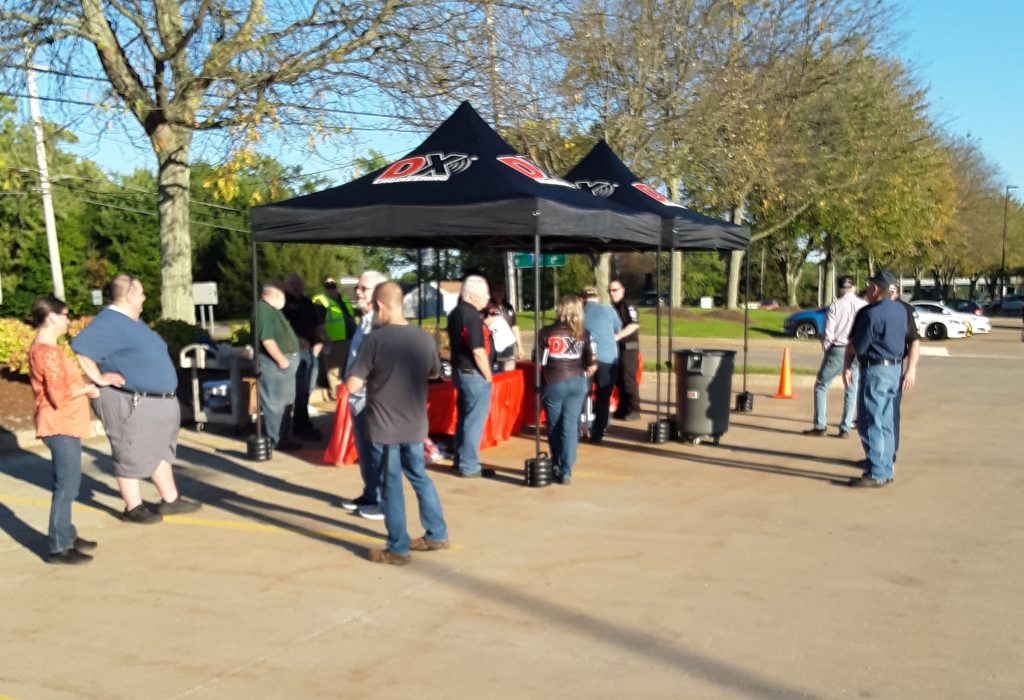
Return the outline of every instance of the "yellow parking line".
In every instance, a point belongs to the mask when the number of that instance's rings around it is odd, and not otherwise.
[[[364,545],[379,545],[383,542],[384,536],[372,536],[329,529],[317,529],[294,525],[273,525],[244,520],[226,520],[194,517],[185,515],[165,516],[164,521],[171,524],[248,532],[272,534],[296,534],[307,536],[325,537],[334,540]],[[0,495],[0,502],[22,505],[50,507],[50,499],[12,495]],[[76,502],[73,507],[80,510],[100,511],[97,508]],[[449,551],[460,551],[464,546],[453,543]],[[0,700],[4,700],[2,695]]]

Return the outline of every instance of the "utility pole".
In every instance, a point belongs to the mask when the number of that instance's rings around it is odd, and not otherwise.
[[[1004,296],[1004,291],[1006,284],[1006,248],[1007,226],[1008,209],[1009,193],[1011,189],[1018,189],[1017,185],[1006,185],[1004,196],[1004,213],[1002,231],[1002,246],[1000,272],[999,295],[999,299],[1002,300]]]
[[[32,67],[32,53],[29,49],[27,53],[27,82],[30,112],[36,144],[36,154],[40,177],[40,190],[42,199],[45,227],[49,252],[54,296],[63,301],[65,297],[64,283],[49,181],[42,119],[38,101],[34,71]]]

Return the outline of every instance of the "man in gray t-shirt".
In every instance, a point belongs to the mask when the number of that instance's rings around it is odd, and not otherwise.
[[[427,379],[439,376],[440,362],[433,341],[419,329],[409,326],[403,315],[401,288],[391,281],[378,285],[373,298],[374,312],[382,325],[365,339],[350,369],[346,387],[351,394],[366,386],[367,421],[375,459],[381,468],[383,482],[381,487],[382,505],[388,534],[386,550],[369,550],[369,559],[375,563],[406,564],[410,561],[409,550],[428,551],[449,548],[448,536],[438,493],[425,470],[423,442],[427,435]],[[416,494],[425,535],[410,541],[407,530],[402,481],[404,471]]]

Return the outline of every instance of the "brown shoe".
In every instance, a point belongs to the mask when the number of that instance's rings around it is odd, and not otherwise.
[[[398,565],[407,565],[411,560],[411,555],[400,555],[388,550],[378,550],[372,549],[368,551],[368,558],[371,562]]]
[[[432,551],[448,549],[450,548],[450,542],[446,540],[442,541],[425,539],[425,537],[419,537],[412,540],[410,544],[410,549],[414,551]]]

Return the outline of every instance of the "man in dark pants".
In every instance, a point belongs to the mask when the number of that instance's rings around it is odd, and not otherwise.
[[[490,296],[487,282],[482,276],[470,275],[464,280],[459,303],[448,316],[448,332],[451,356],[452,377],[457,393],[457,417],[455,441],[456,455],[453,464],[462,478],[471,478],[494,474],[492,470],[483,470],[479,458],[479,446],[490,407],[492,387],[491,354],[491,338],[480,313],[488,303]]]
[[[904,309],[889,296],[898,289],[895,276],[887,269],[869,280],[867,299],[870,305],[857,312],[846,352],[844,366],[844,383],[848,388],[852,383],[852,365],[855,357],[860,365],[860,383],[858,395],[858,415],[857,426],[866,455],[869,473],[850,484],[855,487],[882,487],[891,482],[893,475],[893,456],[895,452],[894,413],[895,402],[902,378],[902,360],[907,330],[907,318]]]
[[[373,295],[374,311],[382,325],[362,343],[346,384],[349,393],[357,394],[365,384],[367,421],[374,451],[383,469],[382,502],[387,533],[386,550],[369,549],[369,559],[376,563],[403,565],[410,561],[410,550],[425,551],[449,548],[448,534],[439,497],[432,481],[425,471],[423,442],[427,436],[427,379],[439,376],[440,366],[434,342],[420,329],[409,326],[403,315],[403,297],[400,287],[392,282],[384,282],[377,287]],[[409,480],[417,497],[424,536],[411,540],[407,531],[402,481],[403,472]]]
[[[636,306],[627,303],[625,299],[625,289],[621,279],[611,279],[608,289],[613,308],[619,316],[622,326],[621,330],[616,334],[619,352],[616,385],[619,393],[618,406],[613,417],[619,420],[634,421],[641,419],[639,396],[639,388],[636,380],[639,358],[639,327],[638,312]]]
[[[594,408],[595,418],[591,429],[590,442],[594,444],[601,444],[608,423],[610,397],[616,381],[618,366],[618,334],[623,329],[619,317],[610,306],[599,303],[597,289],[588,286],[582,293],[584,304],[584,326],[596,346],[598,368],[592,379],[595,387]]]

